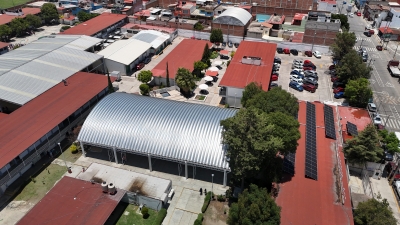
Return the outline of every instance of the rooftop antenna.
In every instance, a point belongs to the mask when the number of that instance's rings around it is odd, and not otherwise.
[[[64,84],[64,86],[68,86],[68,82],[64,79],[62,79],[62,81]]]

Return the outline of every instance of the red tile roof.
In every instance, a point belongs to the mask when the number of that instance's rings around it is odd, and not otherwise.
[[[38,140],[77,110],[87,102],[107,87],[107,77],[102,75],[79,72],[67,79],[68,86],[64,86],[62,82],[32,100],[7,116],[7,119],[0,121],[0,155],[0,169],[20,154],[32,145]]]
[[[177,29],[173,28],[164,27],[141,24],[138,24],[130,23],[126,25],[121,28],[131,29],[135,29],[134,28],[138,29],[149,30],[154,30],[162,32],[165,32],[170,34],[174,32]]]
[[[89,182],[69,177],[63,177],[45,196],[40,202],[36,205],[17,223],[18,225],[33,224],[46,224],[69,225],[76,224],[83,225],[104,224],[116,207],[126,192],[126,191],[118,189],[116,195],[112,195],[102,192],[101,184],[93,184]]]
[[[215,71],[207,70],[205,74],[207,76],[214,76],[212,77],[217,76],[218,76],[218,71]]]
[[[293,25],[293,20],[302,20],[304,16],[307,16],[307,14],[298,13],[297,12],[293,18],[292,23]]]
[[[306,108],[306,102],[301,101],[299,104],[299,112],[298,117],[300,124],[301,139],[297,142],[299,144],[296,152],[295,169],[295,173],[293,177],[285,177],[284,181],[280,185],[280,190],[276,202],[281,208],[281,225],[301,224],[308,225],[314,224],[327,225],[353,225],[352,207],[351,207],[346,170],[343,153],[339,147],[338,151],[338,158],[335,149],[335,140],[330,139],[325,137],[324,112],[322,103],[315,102],[316,110],[317,167],[318,173],[318,180],[309,179],[305,177],[305,158]],[[334,171],[337,164],[337,158],[340,162],[343,188],[344,188],[344,204],[338,201],[336,177]]]
[[[8,116],[9,115],[1,112],[0,113],[0,121]]]
[[[270,80],[274,59],[277,44],[260,42],[242,41],[238,49],[230,63],[220,83],[220,86],[243,88],[247,85],[252,82],[256,82],[262,85],[263,90],[268,91]],[[260,57],[262,62],[260,66],[246,64],[242,64],[241,59],[242,61],[243,56],[247,56]]]
[[[96,17],[85,22],[83,22],[76,26],[64,31],[65,32],[63,32],[59,34],[78,35],[85,35],[92,36],[106,28],[115,24],[122,20],[126,19],[127,17],[126,15],[120,14],[102,13],[102,14]]]
[[[0,42],[0,49],[1,49],[10,45],[10,43]]]
[[[352,136],[348,135],[347,132],[346,126],[347,122],[350,122],[356,125],[357,127],[358,132],[363,131],[366,126],[372,122],[370,117],[368,111],[364,109],[349,107],[342,106],[338,106],[339,116],[340,114],[341,119],[340,124],[341,122],[341,127],[342,135],[344,140],[347,140],[352,138]]]
[[[168,61],[169,75],[170,79],[174,79],[179,67],[182,67],[187,69],[192,72],[194,68],[193,65],[195,61],[201,60],[205,45],[208,43],[210,48],[213,44],[204,40],[189,39],[185,39],[177,46],[160,62],[155,66],[153,70],[152,69],[153,74],[157,74],[157,76],[166,77],[166,64]]]
[[[392,29],[388,27],[381,27],[380,26],[379,31],[384,34],[389,33],[393,33]]]
[[[27,16],[25,15],[31,14],[36,15],[40,13],[40,9],[38,8],[23,8],[22,11],[25,14],[21,16],[16,16],[4,14],[0,15],[0,25],[3,25],[8,23],[11,22],[12,19],[17,18],[24,18]]]

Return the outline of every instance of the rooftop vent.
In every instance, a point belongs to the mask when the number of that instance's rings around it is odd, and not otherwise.
[[[247,56],[243,56],[242,61],[243,64],[258,65],[258,66],[261,65],[261,58],[259,57]]]

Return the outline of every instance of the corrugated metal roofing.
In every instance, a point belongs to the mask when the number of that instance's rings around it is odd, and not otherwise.
[[[134,39],[131,39],[127,40],[121,40],[114,43],[109,46],[103,50],[97,53],[98,54],[104,56],[104,58],[126,65],[129,65],[138,58],[144,53],[152,47],[152,45],[148,43],[138,40]]]
[[[231,7],[226,10],[219,16],[215,19],[214,19],[213,23],[225,24],[241,26],[245,26],[249,21],[252,17],[252,15],[246,10],[241,8]]]
[[[180,102],[123,93],[113,93],[99,102],[89,115],[84,123],[77,139],[85,143],[111,148],[114,147],[134,153],[145,154],[149,154],[169,160],[184,162],[185,160],[189,163],[219,170],[228,169],[229,165],[225,158],[225,151],[221,142],[221,137],[222,127],[219,125],[221,120],[234,116],[237,111],[233,109],[227,109],[203,105]]]
[[[164,34],[162,32],[151,30],[143,30],[138,33],[134,35],[131,39],[136,39],[151,44],[154,49],[156,49],[158,48],[171,37],[168,36],[170,35]]]
[[[22,105],[36,97],[63,80],[78,72],[103,57],[83,50],[92,46],[102,40],[100,39],[85,36],[71,35],[64,35],[62,36],[51,36],[43,38],[8,53],[0,56],[0,99],[20,105]]]

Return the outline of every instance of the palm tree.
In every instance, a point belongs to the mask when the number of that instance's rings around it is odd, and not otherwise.
[[[188,96],[190,93],[190,92],[195,85],[195,77],[191,74],[189,70],[185,68],[179,68],[175,77],[175,80],[178,87]]]

